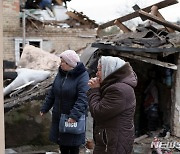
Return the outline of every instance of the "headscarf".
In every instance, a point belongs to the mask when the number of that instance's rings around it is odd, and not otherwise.
[[[118,57],[106,56],[102,56],[99,61],[100,65],[101,63],[102,80],[103,80],[108,76],[120,68],[125,65],[126,62]]]

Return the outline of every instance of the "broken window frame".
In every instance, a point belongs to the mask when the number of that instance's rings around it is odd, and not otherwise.
[[[15,61],[16,67],[20,59],[21,51],[21,49],[23,53],[23,47],[20,46],[20,44],[23,44],[23,38],[15,38]],[[31,44],[31,42],[39,42],[39,46],[38,46],[41,50],[42,48],[43,40],[42,39],[28,38],[27,40],[26,38],[25,44]]]

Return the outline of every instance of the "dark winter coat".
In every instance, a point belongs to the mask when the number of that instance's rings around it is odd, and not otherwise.
[[[134,87],[137,85],[137,81],[136,76],[128,62],[125,65],[116,71],[105,78],[101,84],[100,88],[96,88],[88,90],[88,95],[90,111],[95,121],[94,133],[95,145],[94,154],[130,154],[132,151],[134,139],[134,117],[136,102],[134,91]]]
[[[59,71],[53,83],[52,87],[49,91],[49,92],[41,109],[41,112],[46,113],[52,108],[52,123],[50,133],[50,139],[51,141],[59,144],[60,145],[73,146],[78,146],[84,143],[85,141],[85,133],[76,135],[72,134],[63,133],[59,133],[59,128],[58,130],[60,115],[61,113],[68,114],[71,119],[78,120],[81,116],[82,114],[86,114],[87,110],[87,96],[86,94],[89,88],[88,85],[89,76],[83,64],[82,63],[78,63],[78,64],[73,70],[66,72],[59,68]]]

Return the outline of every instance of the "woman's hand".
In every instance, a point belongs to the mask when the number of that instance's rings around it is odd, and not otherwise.
[[[75,123],[77,121],[71,118],[69,118],[67,122],[70,123]]]
[[[40,116],[43,116],[44,114],[44,113],[40,111]]]
[[[95,77],[96,78],[91,78],[88,83],[88,84],[90,87],[91,88],[96,88],[100,87],[100,82],[99,78]]]

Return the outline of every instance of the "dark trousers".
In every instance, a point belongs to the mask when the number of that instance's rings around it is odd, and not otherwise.
[[[79,146],[62,146],[61,144],[60,148],[61,154],[79,154]]]

